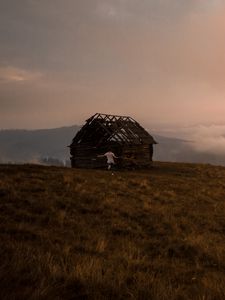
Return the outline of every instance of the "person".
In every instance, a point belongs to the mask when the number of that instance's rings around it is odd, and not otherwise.
[[[108,170],[110,170],[112,167],[113,166],[115,165],[115,159],[119,158],[111,151],[109,151],[107,152],[106,153],[102,155],[98,155],[98,157],[106,157],[107,159]]]

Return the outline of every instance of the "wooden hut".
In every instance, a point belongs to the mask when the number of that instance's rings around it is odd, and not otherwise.
[[[86,124],[77,133],[70,146],[71,162],[72,167],[87,168],[99,168],[107,166],[105,157],[101,158],[96,157],[100,154],[103,154],[108,151],[113,151],[116,155],[120,157],[117,161],[118,167],[122,167],[126,168],[133,167],[146,167],[151,165],[153,153],[153,144],[157,144],[156,143],[152,136],[137,122],[133,118],[125,116],[108,115],[106,114],[97,113],[86,121]]]

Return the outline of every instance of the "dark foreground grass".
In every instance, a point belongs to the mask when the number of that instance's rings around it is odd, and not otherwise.
[[[156,163],[152,170],[129,172],[117,172],[113,175],[108,171],[78,170],[30,165],[20,166],[0,165],[0,299],[158,299],[225,299],[225,168],[205,165],[162,163]]]

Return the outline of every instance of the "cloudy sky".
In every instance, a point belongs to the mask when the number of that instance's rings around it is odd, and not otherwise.
[[[48,128],[81,123],[95,112],[130,115],[145,124],[169,124],[173,126],[177,124],[189,125],[198,124],[225,124],[225,0],[219,0],[14,0],[0,0],[0,128]]]

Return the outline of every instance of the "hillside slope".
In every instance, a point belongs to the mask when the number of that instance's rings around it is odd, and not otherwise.
[[[225,180],[225,168],[206,165],[163,163],[156,163],[151,170],[128,172],[117,172],[113,175],[109,171],[82,170],[30,165],[18,166],[0,165],[0,237],[1,241],[0,254],[0,299],[155,299],[225,299]]]
[[[7,163],[11,162],[16,163],[43,163],[43,158],[45,164],[47,158],[54,158],[55,161],[51,159],[47,164],[55,165],[59,165],[59,160],[64,163],[67,160],[70,166],[70,154],[68,146],[77,132],[81,128],[75,125],[74,126],[51,129],[33,130],[0,130],[0,163]],[[154,146],[154,160],[163,161],[183,162],[202,163],[209,163],[217,165],[225,165],[225,156],[223,152],[219,153],[212,153],[197,151],[193,145],[193,142],[175,138],[170,138],[158,135],[151,132],[158,144]]]
[[[4,130],[0,131],[0,162],[6,163],[9,162],[39,162],[41,158],[46,157],[51,157],[56,158],[62,160],[69,159],[70,155],[67,147],[76,133],[80,127],[75,125],[70,127],[64,127],[52,129],[32,130]]]

